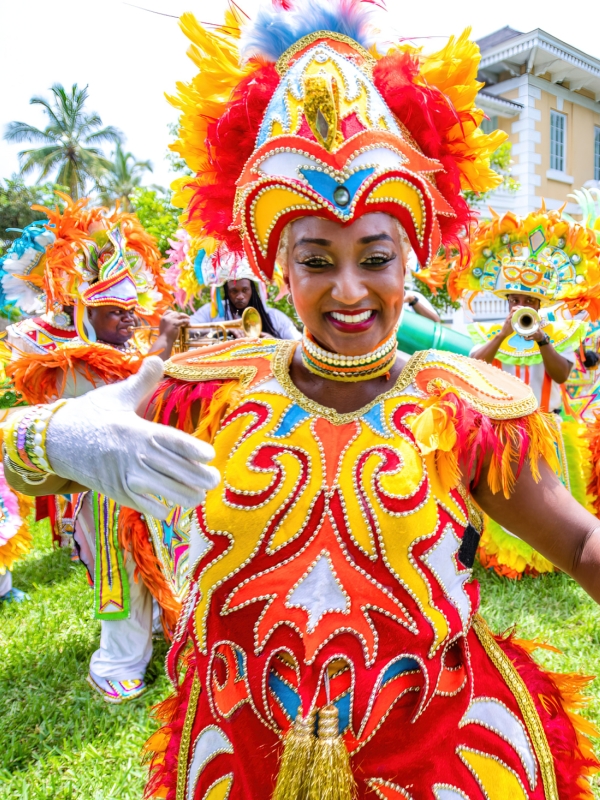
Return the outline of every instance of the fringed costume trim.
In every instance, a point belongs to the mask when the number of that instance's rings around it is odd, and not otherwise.
[[[564,674],[547,671],[538,665],[530,655],[537,649],[548,649],[558,652],[556,648],[537,642],[517,639],[510,631],[501,636],[493,636],[497,643],[513,664],[526,685],[535,705],[543,727],[553,759],[559,797],[571,800],[592,800],[594,795],[589,783],[589,778],[600,770],[600,763],[594,754],[590,737],[597,738],[599,730],[579,713],[588,703],[583,691],[594,678],[573,674]]]
[[[125,379],[138,371],[143,359],[139,354],[126,354],[114,348],[96,344],[69,346],[42,354],[24,354],[18,359],[6,366],[6,373],[13,381],[16,390],[32,405],[52,402],[61,396],[63,385],[70,374],[76,382],[78,377],[86,380],[94,386],[117,382]]]
[[[148,529],[139,512],[121,506],[118,524],[118,534],[119,544],[126,556],[132,558],[137,566],[133,578],[137,581],[141,578],[145,586],[157,601],[161,609],[161,617],[165,633],[169,639],[174,629],[182,606],[173,596],[172,590],[162,572],[161,566],[148,535]]]
[[[153,421],[172,425],[208,443],[212,442],[229,407],[235,401],[239,386],[239,380],[212,380],[194,383],[185,382],[175,379],[168,379],[163,382],[150,400],[149,407],[152,411]]]
[[[186,736],[190,735],[193,718],[187,711],[195,712],[201,687],[193,657],[190,656],[186,675],[175,693],[153,708],[153,715],[162,725],[145,744],[143,751],[144,760],[149,764],[150,777],[145,789],[144,800],[158,800],[158,798],[174,798],[177,790],[178,776],[178,755]]]
[[[423,455],[435,452],[438,471],[444,487],[449,490],[458,486],[462,475],[470,476],[472,484],[476,484],[480,478],[484,462],[489,460],[487,478],[490,489],[494,493],[501,491],[508,498],[525,463],[528,459],[534,480],[539,481],[540,477],[539,468],[540,460],[545,459],[553,469],[557,466],[557,458],[552,442],[551,429],[544,413],[538,411],[516,419],[498,420],[491,419],[475,409],[452,389],[445,389],[440,395],[422,401],[423,410],[412,423],[411,427]]]
[[[595,515],[600,517],[600,413],[595,411],[595,417],[593,421],[589,422],[586,437],[590,453],[590,465],[591,473],[587,487],[589,495],[593,498],[592,503]]]
[[[29,525],[29,519],[33,509],[33,503],[32,499],[13,491],[5,481],[1,464],[0,467],[0,575],[13,568],[14,564],[24,557],[32,549],[33,543]]]
[[[483,567],[487,569],[492,569],[498,574],[507,578],[520,580],[524,574],[536,577],[542,574],[551,573],[556,569],[553,564],[524,541],[503,529],[498,523],[486,516],[478,551],[478,558]]]

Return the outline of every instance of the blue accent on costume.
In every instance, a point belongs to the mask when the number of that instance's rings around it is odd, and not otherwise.
[[[280,702],[291,720],[295,720],[301,705],[299,695],[292,689],[274,672],[270,672],[268,681],[269,685],[269,689],[273,692]]]
[[[242,652],[236,648],[235,652],[237,664],[238,672],[241,677],[245,677],[246,674],[244,661]]]
[[[531,350],[533,343],[532,341],[529,341],[520,335],[515,333],[508,341],[508,345],[519,351],[527,350]]]
[[[339,733],[343,734],[349,726],[350,722],[350,703],[351,697],[349,691],[345,695],[333,701],[333,703],[338,710],[339,717],[338,722]]]
[[[376,434],[386,437],[390,435],[389,434],[385,427],[383,403],[379,403],[362,415],[362,418]]]
[[[386,670],[382,678],[381,685],[382,687],[402,673],[413,670],[420,669],[420,664],[414,659],[409,657],[405,657],[390,665]]]
[[[194,273],[197,280],[200,285],[204,284],[204,279],[202,271],[202,266],[204,259],[206,256],[206,249],[200,249],[197,254],[194,260]]]
[[[323,172],[317,170],[306,168],[300,169],[300,171],[313,189],[343,213],[349,217],[352,212],[352,202],[356,194],[366,179],[375,172],[375,168],[366,168],[358,170],[354,173],[342,184],[341,184],[329,175]],[[350,201],[346,204],[342,206],[337,203],[334,198],[334,191],[341,187],[346,188],[350,195]]]
[[[277,427],[270,435],[277,438],[282,438],[289,435],[292,430],[296,425],[309,418],[310,414],[294,403],[285,413]]]

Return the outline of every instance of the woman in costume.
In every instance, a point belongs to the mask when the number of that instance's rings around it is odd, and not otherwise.
[[[561,413],[564,404],[569,415],[571,411],[566,384],[587,331],[587,323],[567,317],[582,311],[595,313],[595,288],[600,278],[600,249],[592,231],[572,221],[565,220],[559,212],[542,209],[521,219],[510,212],[479,225],[471,237],[471,258],[469,262],[455,261],[450,271],[448,284],[452,297],[467,299],[482,291],[489,291],[508,301],[508,315],[503,323],[471,323],[469,330],[475,345],[471,353],[473,358],[497,364],[529,385],[535,395],[541,410],[555,412],[550,419],[555,429],[559,462],[558,476],[577,500],[593,512],[592,498],[588,492],[590,455],[585,438],[585,428],[579,419]],[[537,574],[554,571],[552,563],[492,519],[486,518],[480,546],[480,558],[483,564],[508,577],[520,578],[522,574]],[[512,326],[513,315],[520,309],[532,309],[541,316],[541,325],[530,334],[519,334]]]
[[[138,371],[143,356],[134,340],[136,314],[151,322],[159,322],[159,334],[152,350],[167,359],[182,324],[187,324],[187,316],[164,310],[171,299],[162,278],[162,260],[154,241],[132,215],[110,214],[104,209],[86,209],[87,200],[74,203],[65,197],[65,209],[44,209],[46,216],[46,240],[37,287],[55,316],[66,307],[74,319],[74,338],[43,348],[39,336],[33,346],[19,347],[33,329],[29,320],[12,326],[12,361],[6,368],[14,390],[28,405],[79,396],[99,385],[117,382]],[[145,690],[144,673],[152,652],[152,596],[159,600],[168,631],[174,626],[180,599],[172,590],[173,579],[187,564],[187,539],[173,545],[178,557],[175,565],[164,562],[169,549],[162,539],[163,530],[158,528],[152,541],[145,529],[142,539],[129,528],[117,535],[118,520],[129,512],[95,491],[74,493],[69,504],[69,519],[59,515],[64,530],[66,521],[75,536],[75,544],[94,582],[96,618],[101,619],[101,642],[90,663],[89,683],[108,701],[114,703],[135,698]]]
[[[14,419],[6,435],[7,474],[16,486],[31,452],[38,461],[27,469],[57,492],[81,479],[154,516],[165,514],[153,494],[195,509],[191,546],[196,565],[167,666],[177,693],[161,709],[164,726],[149,742],[152,772],[147,797],[199,800],[265,798],[412,798],[416,800],[592,798],[587,776],[598,766],[579,720],[569,708],[569,682],[543,672],[514,638],[495,638],[477,614],[478,590],[470,575],[481,521],[470,495],[488,512],[517,529],[600,599],[598,522],[572,500],[547,464],[555,461],[550,431],[529,387],[491,366],[449,353],[424,351],[405,363],[396,354],[395,333],[402,305],[407,241],[425,266],[443,242],[451,244],[470,216],[459,186],[483,191],[497,182],[486,160],[499,141],[477,130],[483,114],[474,107],[478,51],[465,35],[429,58],[402,44],[381,56],[368,32],[365,5],[347,2],[322,6],[314,2],[261,10],[256,25],[243,31],[243,59],[239,59],[239,21],[230,13],[222,30],[207,32],[189,14],[182,18],[201,74],[182,93],[182,149],[199,174],[187,191],[189,221],[228,246],[240,235],[251,266],[268,281],[278,256],[306,332],[301,343],[272,340],[224,343],[172,359],[151,403],[159,427],[134,413],[162,370],[153,358],[130,380],[68,402],[64,408],[40,407],[41,456],[32,451],[30,421]],[[70,466],[64,437],[78,443],[79,464]]]

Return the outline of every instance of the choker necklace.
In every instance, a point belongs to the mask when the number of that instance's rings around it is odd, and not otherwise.
[[[396,335],[398,326],[395,326],[390,336],[379,344],[373,352],[354,356],[341,355],[322,349],[316,342],[314,338],[305,328],[301,344],[301,354],[304,364],[309,371],[326,379],[344,382],[354,382],[372,379],[388,374],[396,358],[397,348],[397,342]]]

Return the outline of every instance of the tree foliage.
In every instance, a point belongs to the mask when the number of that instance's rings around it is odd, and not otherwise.
[[[118,143],[110,165],[110,169],[99,178],[97,186],[99,198],[103,205],[112,206],[118,202],[122,211],[128,212],[132,210],[131,199],[133,192],[141,186],[142,178],[146,171],[152,171],[152,165],[150,161],[137,161],[132,153],[124,151]]]
[[[44,218],[44,213],[32,210],[31,205],[53,206],[56,204],[63,205],[61,200],[54,191],[67,191],[67,187],[49,183],[35,186],[27,186],[20,176],[14,175],[13,177],[0,182],[0,255],[9,247],[11,242],[19,236],[19,230],[36,220]]]
[[[169,246],[168,239],[173,237],[177,229],[179,217],[181,212],[170,203],[170,194],[159,188],[140,187],[132,191],[131,198],[131,206],[145,229],[156,238],[159,249],[164,256]]]
[[[103,127],[102,118],[96,113],[87,111],[85,107],[88,97],[87,86],[81,89],[75,83],[68,92],[60,83],[51,87],[51,98],[32,97],[29,104],[41,106],[49,122],[43,130],[24,122],[15,121],[8,124],[4,137],[7,141],[37,145],[19,153],[22,176],[38,171],[38,181],[43,181],[53,176],[56,182],[67,187],[71,196],[76,199],[84,195],[88,184],[97,181],[101,175],[111,169],[111,162],[106,159],[99,146],[109,143],[116,145],[121,143],[121,133],[112,126]]]

